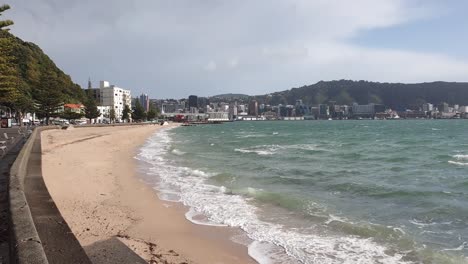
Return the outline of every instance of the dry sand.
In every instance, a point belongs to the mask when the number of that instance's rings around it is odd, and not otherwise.
[[[148,125],[146,126],[134,126],[77,128],[66,130],[52,130],[41,132],[43,157],[42,164],[43,176],[48,189],[58,208],[90,258],[95,263],[236,263],[256,263],[247,255],[247,248],[228,240],[233,235],[238,234],[239,230],[223,227],[216,227],[195,225],[185,219],[184,213],[187,209],[179,204],[160,201],[154,190],[138,179],[135,156],[139,147],[144,143],[146,139],[162,127]]]

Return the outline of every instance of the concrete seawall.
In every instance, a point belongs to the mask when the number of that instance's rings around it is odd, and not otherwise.
[[[12,256],[16,256],[16,260],[13,260],[14,263],[25,263],[44,264],[49,263],[47,259],[40,239],[36,229],[24,191],[24,182],[27,170],[27,164],[29,160],[34,140],[43,128],[38,129],[35,129],[19,154],[10,171],[10,183],[9,192],[10,204],[11,226],[12,236],[14,240],[11,244]]]
[[[10,170],[9,200],[10,212],[10,231],[12,240],[10,246],[11,263],[27,264],[70,263],[91,263],[85,252],[61,215],[50,195],[44,182],[42,175],[41,156],[41,132],[50,129],[59,129],[59,126],[37,127],[30,136],[18,155]],[[130,124],[76,126],[75,128],[112,126],[145,125],[158,125],[137,123]]]
[[[12,241],[12,255],[17,257],[11,262],[20,264],[27,263],[39,264],[54,263],[91,263],[78,241],[61,215],[49,193],[42,177],[41,156],[41,140],[40,133],[44,130],[57,128],[55,127],[42,127],[34,130],[30,137],[19,154],[10,171],[10,187],[9,191],[10,199],[11,228],[14,241]]]

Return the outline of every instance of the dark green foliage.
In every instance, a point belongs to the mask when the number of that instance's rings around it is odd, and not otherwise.
[[[51,71],[48,71],[42,74],[37,87],[34,91],[34,95],[36,108],[36,112],[40,118],[46,118],[46,124],[49,124],[50,117],[55,117],[60,109],[63,105],[63,95],[60,91],[60,84],[57,78],[55,73]]]
[[[319,82],[313,85],[305,86],[281,92],[274,93],[269,96],[258,96],[254,97],[261,103],[276,104],[295,104],[296,99],[301,99],[307,104],[313,104],[326,103],[329,101],[335,101],[341,104],[350,104],[354,102],[361,104],[376,103],[381,103],[393,109],[402,110],[414,105],[421,104],[421,102],[429,102],[435,104],[442,102],[446,102],[451,105],[455,104],[468,105],[468,83],[442,82],[423,83],[413,84],[391,83],[382,83],[363,81],[340,80],[340,81]]]
[[[150,107],[148,112],[147,113],[147,119],[149,120],[153,120],[157,117],[158,113],[156,108],[151,104],[150,103]]]
[[[133,109],[132,115],[132,119],[136,121],[141,121],[145,119],[146,118],[146,114],[144,109],[142,105],[140,104],[139,100],[136,100],[135,102],[135,106]]]
[[[95,98],[86,98],[88,99],[84,101],[85,113],[85,117],[89,119],[90,119],[90,123],[92,123],[92,119],[94,119],[100,116],[101,114],[97,107],[96,103],[94,99]]]
[[[65,109],[60,115],[61,118],[65,119],[69,120],[68,121],[82,118],[84,115],[82,113],[78,113],[74,112],[70,109]]]
[[[127,105],[125,105],[123,110],[122,113],[122,120],[124,120],[128,122],[129,122],[129,120],[131,112],[130,107]]]
[[[78,103],[82,102],[84,98],[84,94],[80,86],[72,82],[71,78],[60,70],[47,55],[45,55],[39,47],[32,43],[25,42],[6,31],[0,30],[0,53],[9,55],[6,57],[0,55],[0,70],[6,84],[8,80],[8,86],[4,84],[5,89],[9,88],[8,98],[2,101],[8,101],[7,105],[18,111],[29,107],[23,107],[25,102],[39,101],[43,101],[47,94],[48,89],[44,89],[43,83],[45,79],[49,79],[49,81],[54,83],[55,90],[49,96],[49,97],[58,95],[62,103]],[[8,93],[2,93],[2,97],[6,98]],[[50,78],[54,78],[53,82]],[[45,113],[39,113],[40,115]]]
[[[116,118],[116,116],[115,109],[113,108],[111,108],[109,112],[109,116],[110,122],[114,123]]]

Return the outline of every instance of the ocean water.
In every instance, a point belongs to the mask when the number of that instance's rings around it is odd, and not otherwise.
[[[353,121],[307,121],[243,122],[165,129],[150,138],[137,156],[143,162],[142,167],[146,173],[145,180],[154,187],[161,199],[180,202],[190,207],[186,215],[187,219],[197,224],[234,226],[243,230],[245,234],[231,239],[247,246],[251,256],[262,263],[468,263],[468,120],[403,120],[393,121],[357,120]]]

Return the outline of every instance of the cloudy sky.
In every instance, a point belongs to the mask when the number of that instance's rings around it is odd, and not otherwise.
[[[112,83],[131,90],[133,94],[148,93],[151,98],[186,97],[191,93],[204,96],[230,92],[234,93],[262,94],[314,83],[321,80],[347,79],[389,82],[468,81],[468,15],[468,1],[462,0],[241,0],[5,0],[12,8],[4,17],[14,20],[13,33],[25,40],[35,42],[77,83],[85,87],[89,76],[96,86],[99,80],[108,80]]]

